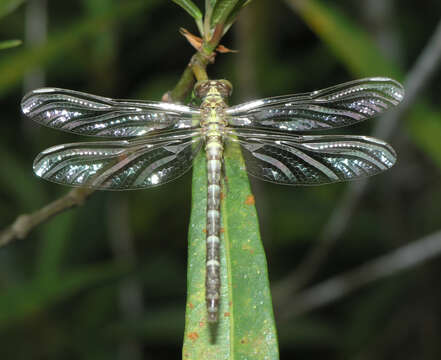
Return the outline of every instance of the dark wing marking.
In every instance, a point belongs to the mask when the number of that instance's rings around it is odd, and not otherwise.
[[[302,94],[281,96],[257,100],[230,107],[226,112],[230,117],[229,121],[231,126],[258,127],[272,128],[274,130],[299,131],[320,130],[351,125],[377,115],[394,106],[398,105],[404,97],[404,90],[401,84],[391,79],[378,77],[362,79],[345,83],[321,90]]]
[[[37,156],[33,166],[35,174],[47,180],[66,185],[75,186],[82,186],[99,189],[114,190],[122,190],[146,188],[160,185],[178,178],[190,169],[194,158],[201,148],[201,135],[199,130],[182,130],[154,136],[146,136],[142,139],[114,141],[74,143],[55,146],[44,151]]]
[[[393,166],[396,160],[396,154],[392,147],[383,141],[374,138],[363,136],[338,135],[320,136],[304,136],[288,135],[276,133],[260,132],[256,130],[235,129],[229,131],[227,141],[238,142],[241,146],[242,152],[246,161],[247,172],[260,179],[280,184],[295,185],[315,185],[357,179],[377,174],[388,169]]]
[[[199,109],[183,105],[162,102],[148,101],[117,100],[65,89],[49,88],[43,88],[32,91],[23,98],[21,104],[23,113],[30,118],[43,125],[57,129],[82,135],[86,135],[121,138],[144,135],[154,130],[166,130],[193,127],[192,118],[199,116]]]

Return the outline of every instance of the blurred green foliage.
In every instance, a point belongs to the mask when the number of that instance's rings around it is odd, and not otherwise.
[[[116,359],[124,342],[136,342],[144,358],[167,359],[180,357],[184,322],[186,276],[186,242],[190,209],[191,175],[150,191],[121,193],[97,193],[82,207],[60,215],[35,231],[25,240],[0,249],[0,357],[6,359]],[[173,87],[194,51],[178,33],[180,25],[196,33],[194,21],[171,1],[118,0],[94,0],[71,2],[48,0],[48,39],[43,45],[31,45],[25,38],[26,11],[24,1],[3,1],[0,7],[0,40],[22,39],[25,45],[0,51],[0,100],[2,109],[0,155],[0,229],[12,222],[18,214],[33,211],[65,193],[68,189],[34,178],[31,168],[33,156],[53,144],[78,141],[78,137],[40,128],[21,117],[19,110],[23,82],[29,72],[39,66],[46,72],[46,85],[70,88],[114,97],[156,99]],[[370,1],[255,1],[241,14],[240,21],[221,43],[239,50],[238,54],[218,55],[215,64],[208,69],[210,76],[230,79],[235,86],[234,103],[250,98],[313,90],[367,75],[391,76],[402,79],[415,62],[438,22],[441,9],[440,1],[412,2],[391,2],[389,12],[376,17],[369,12]],[[440,261],[433,261],[416,269],[373,284],[330,305],[288,320],[278,322],[281,358],[372,359],[439,359],[441,355],[440,289],[439,284]],[[390,171],[373,179],[349,227],[313,281],[318,282],[439,229],[441,225],[440,137],[441,133],[441,76],[439,71],[432,79],[391,140],[399,155],[399,163]],[[253,181],[253,185],[272,283],[276,284],[298,264],[315,242],[345,189],[344,184],[313,188],[291,188]],[[123,220],[130,232],[127,236],[135,250],[135,259],[121,260],[110,241],[113,223]],[[135,319],[122,310],[121,303],[125,282],[135,278],[140,287],[143,307]],[[370,133],[374,121],[338,132]],[[128,202],[128,215],[115,203],[115,198]],[[381,45],[387,37],[394,39],[394,51]],[[287,5],[294,2],[309,5],[303,8]],[[194,1],[202,10],[204,2]]]

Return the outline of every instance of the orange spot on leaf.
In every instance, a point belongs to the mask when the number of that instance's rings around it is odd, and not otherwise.
[[[189,304],[190,309],[193,309],[194,308],[194,304],[190,303]]]
[[[245,204],[248,205],[255,205],[255,199],[253,195],[248,195],[245,201]]]
[[[192,332],[188,334],[188,338],[193,341],[196,341],[199,337],[198,333],[196,332]]]
[[[224,315],[224,317],[229,317],[230,316],[230,312],[225,312]]]
[[[251,254],[254,254],[254,249],[250,246],[248,244],[244,244],[242,247],[242,250],[247,251]]]

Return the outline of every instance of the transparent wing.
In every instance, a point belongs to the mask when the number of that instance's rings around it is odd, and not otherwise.
[[[363,136],[336,135],[322,136],[301,136],[238,129],[229,131],[227,141],[238,142],[241,146],[242,152],[246,161],[247,172],[260,179],[280,184],[295,185],[316,185],[362,178],[373,175],[386,170],[393,166],[396,160],[396,154],[392,147],[383,141],[374,138]]]
[[[31,92],[22,99],[21,105],[23,113],[30,118],[43,125],[57,129],[78,134],[108,137],[130,137],[144,135],[154,130],[186,128],[192,127],[192,117],[199,116],[199,109],[187,106],[163,102],[145,101],[117,100],[65,89],[49,88],[42,88]]]
[[[35,174],[47,180],[66,185],[75,186],[84,186],[98,189],[117,190],[122,190],[146,188],[160,185],[178,178],[191,168],[193,158],[201,148],[201,138],[200,131],[192,130],[180,130],[157,136],[146,136],[141,139],[99,142],[90,142],[66,144],[49,148],[37,156],[33,166]]]
[[[404,97],[404,90],[401,84],[391,79],[378,77],[362,79],[338,85],[322,90],[302,94],[281,96],[252,101],[229,108],[226,113],[231,116],[229,121],[231,126],[265,127],[277,130],[297,131],[320,130],[351,125],[377,115],[394,106],[398,105]]]

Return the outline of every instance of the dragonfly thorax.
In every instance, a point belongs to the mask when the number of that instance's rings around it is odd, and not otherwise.
[[[206,139],[213,137],[218,137],[222,136],[223,129],[227,124],[225,116],[225,110],[227,107],[226,98],[232,93],[232,85],[226,80],[207,80],[196,83],[195,90],[196,95],[202,98],[201,109],[201,126]]]

